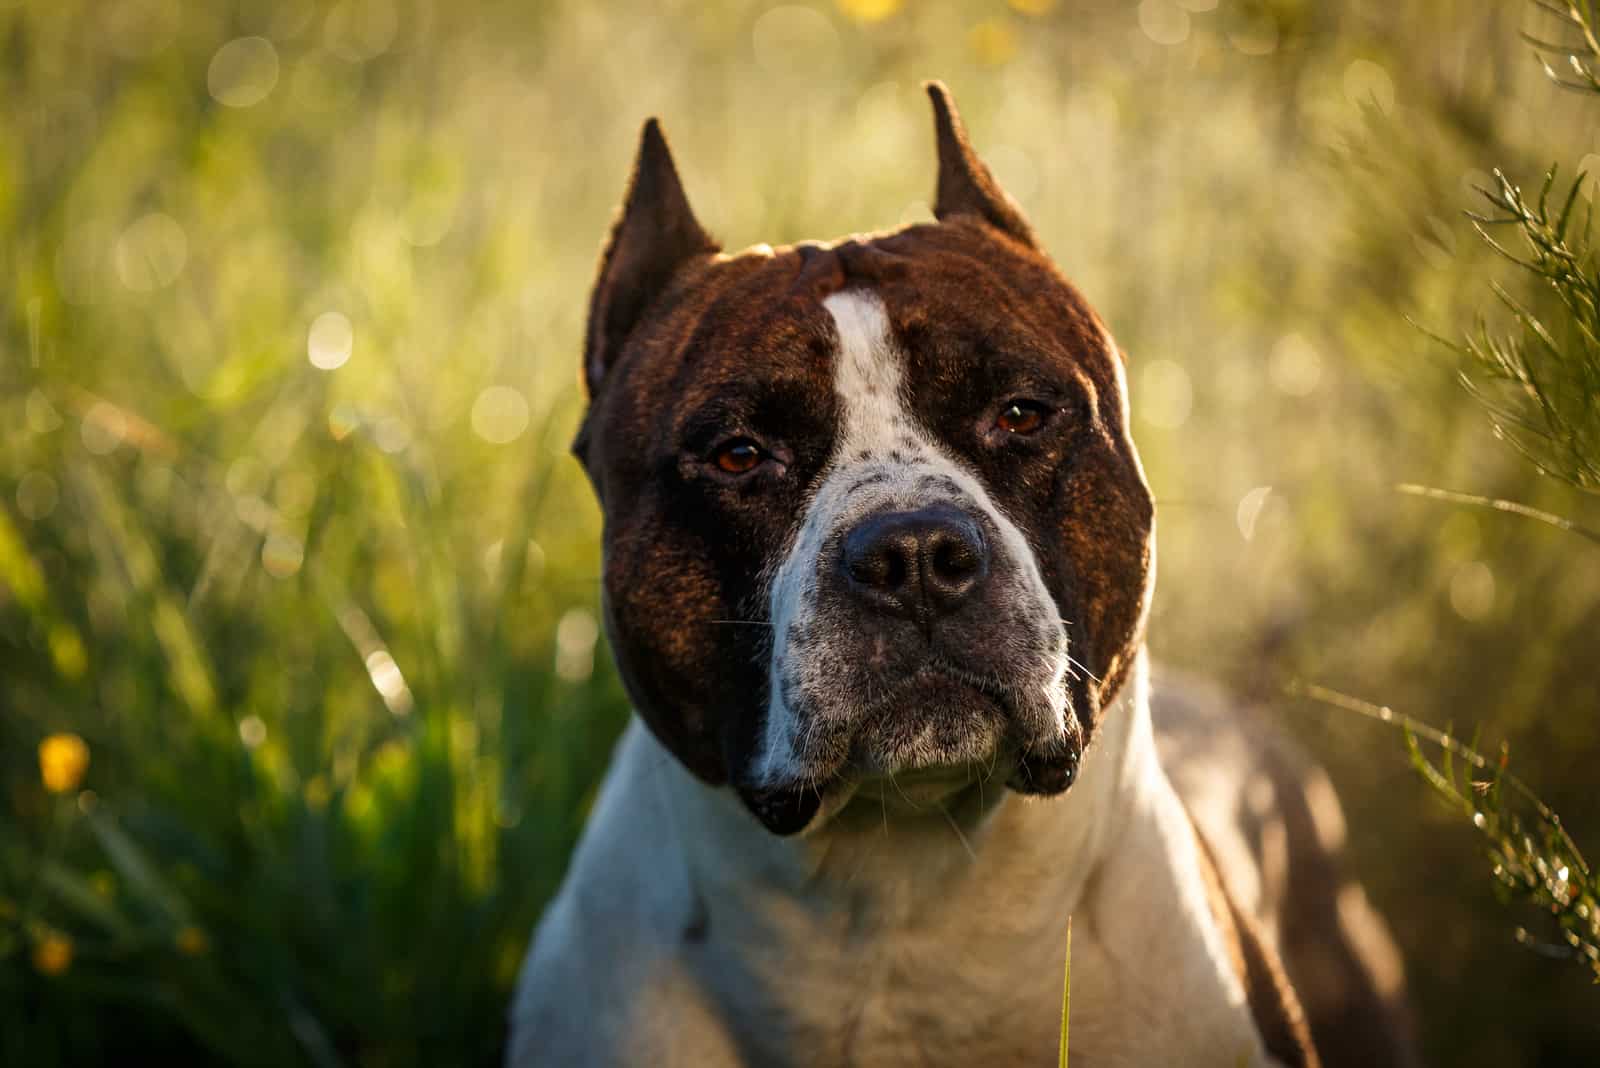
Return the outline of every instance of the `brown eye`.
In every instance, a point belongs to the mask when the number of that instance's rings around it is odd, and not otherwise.
[[[763,450],[756,444],[748,439],[736,439],[721,446],[714,455],[713,460],[720,469],[729,474],[744,474],[756,468],[766,456]]]
[[[1002,409],[996,420],[996,427],[1011,434],[1024,435],[1033,434],[1043,426],[1046,418],[1046,408],[1034,402],[1018,400],[1010,402]]]

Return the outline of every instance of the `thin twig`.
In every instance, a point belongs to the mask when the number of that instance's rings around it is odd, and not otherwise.
[[[1527,801],[1557,834],[1561,844],[1570,854],[1574,864],[1586,878],[1591,874],[1586,860],[1562,824],[1559,814],[1552,810],[1524,781],[1500,767],[1475,749],[1462,743],[1453,736],[1412,717],[1327,687],[1292,679],[1285,690],[1292,696],[1304,697],[1401,728],[1436,745],[1445,752],[1481,770],[1490,771]]]
[[[1600,544],[1600,532],[1573,522],[1561,516],[1509,500],[1453,491],[1411,483],[1401,483],[1394,486],[1397,492],[1415,496],[1492,509],[1533,519]]]

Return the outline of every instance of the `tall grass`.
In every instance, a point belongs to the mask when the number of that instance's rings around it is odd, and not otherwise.
[[[582,406],[576,367],[587,287],[641,118],[662,114],[700,217],[730,245],[820,237],[924,218],[934,173],[922,78],[948,80],[985,155],[1129,351],[1136,435],[1159,498],[1162,576],[1153,636],[1159,655],[1265,694],[1281,672],[1359,685],[1438,722],[1463,705],[1499,709],[1556,808],[1577,815],[1591,791],[1597,681],[1581,660],[1599,617],[1600,574],[1537,551],[1545,534],[1394,504],[1395,481],[1463,486],[1570,515],[1569,501],[1500,451],[1398,313],[1447,322],[1475,306],[1480,252],[1454,210],[1485,157],[1515,173],[1555,137],[1591,144],[1589,120],[1550,106],[1497,9],[1278,0],[1040,2],[510,3],[9,0],[0,4],[0,675],[0,1062],[43,1066],[140,1056],[266,1064],[493,1064],[518,955],[559,877],[626,707],[596,624],[599,516],[566,447]],[[1484,938],[1467,840],[1390,818],[1395,780],[1383,744],[1335,724],[1301,731],[1339,778],[1353,827],[1352,858],[1396,923],[1441,1063],[1511,1065],[1600,1049],[1569,988]],[[1449,648],[1452,671],[1423,670]]]

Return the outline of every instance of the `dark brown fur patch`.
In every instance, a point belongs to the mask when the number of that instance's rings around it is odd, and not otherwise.
[[[1197,828],[1193,828],[1201,871],[1210,910],[1227,947],[1233,968],[1245,991],[1253,1019],[1268,1053],[1290,1068],[1319,1068],[1320,1064],[1302,1007],[1276,954],[1268,947],[1254,918],[1239,910],[1225,889],[1212,852]]]

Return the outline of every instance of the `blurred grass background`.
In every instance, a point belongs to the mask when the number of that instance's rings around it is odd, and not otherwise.
[[[1495,269],[1460,215],[1493,164],[1531,183],[1550,161],[1600,152],[1592,113],[1550,87],[1516,35],[1530,17],[1524,4],[1173,0],[567,2],[0,0],[0,883],[0,1063],[87,1064],[135,1055],[267,1065],[495,1064],[513,973],[627,711],[596,624],[598,512],[566,447],[579,415],[578,357],[587,290],[643,116],[662,115],[700,218],[733,249],[926,219],[934,172],[924,77],[951,83],[979,147],[1129,351],[1137,437],[1159,500],[1161,575],[1151,638],[1157,655],[1257,697],[1331,769],[1349,813],[1351,858],[1403,945],[1430,1061],[1450,1065],[1577,1065],[1600,1061],[1600,1011],[1584,973],[1515,944],[1472,833],[1416,783],[1395,735],[1281,693],[1286,679],[1315,680],[1511,746],[1516,768],[1599,851],[1600,569],[1584,546],[1541,524],[1395,494],[1397,481],[1503,495],[1583,519],[1594,508],[1501,446],[1455,379],[1455,359],[1404,319],[1457,335],[1483,307]]]

